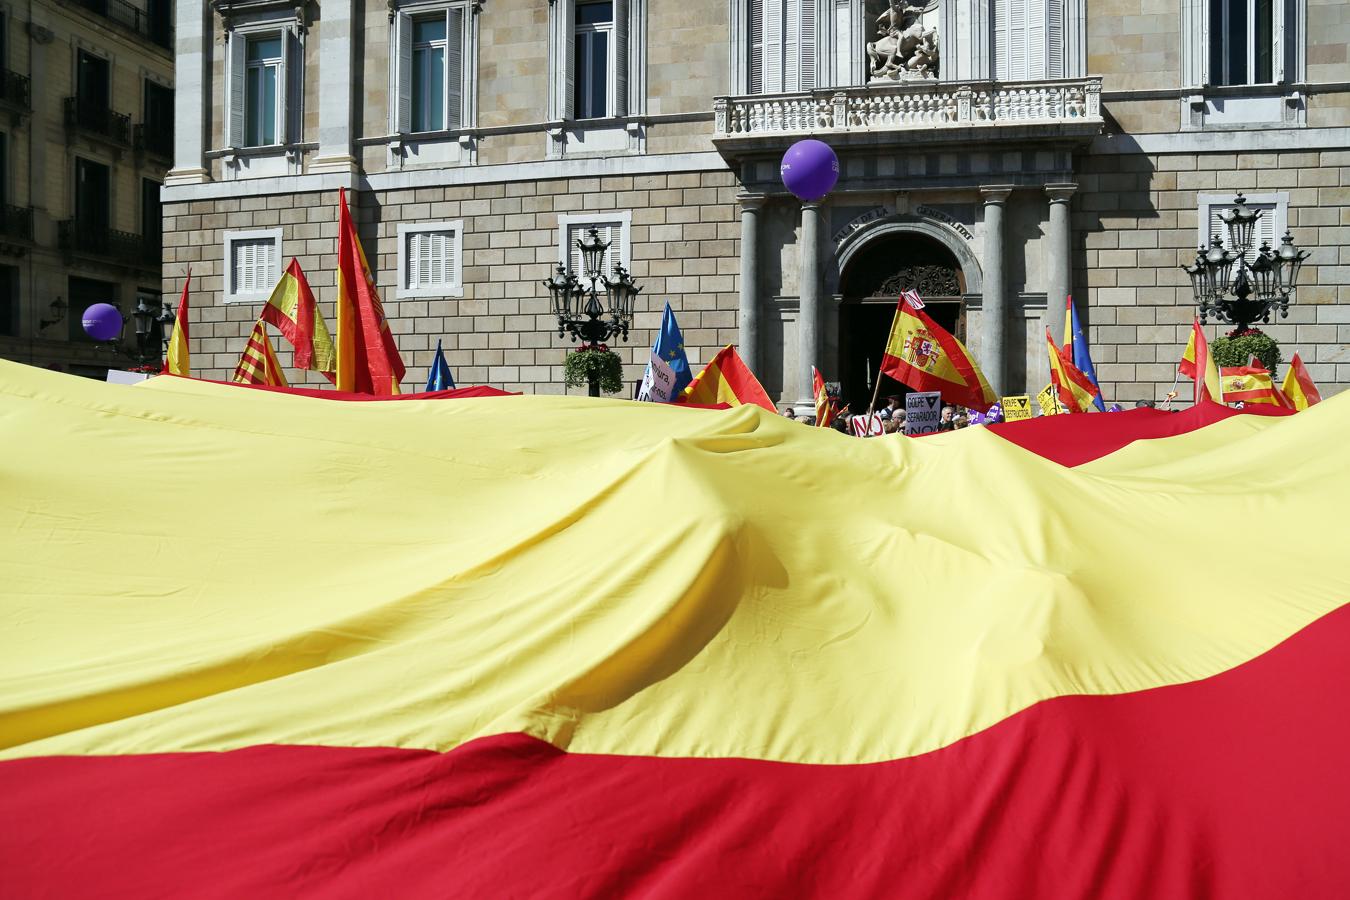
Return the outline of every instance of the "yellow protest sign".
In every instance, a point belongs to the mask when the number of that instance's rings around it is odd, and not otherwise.
[[[1061,412],[1053,383],[1046,386],[1042,391],[1038,393],[1036,399],[1043,415],[1052,415]],[[1007,416],[1005,407],[1005,420]]]
[[[1033,418],[1033,411],[1031,405],[1031,398],[1027,395],[1017,395],[1015,396],[1005,396],[1001,398],[1004,420],[1013,421],[1029,419]]]

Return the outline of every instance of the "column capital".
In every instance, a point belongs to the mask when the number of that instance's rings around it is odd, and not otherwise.
[[[1072,196],[1078,189],[1078,185],[1074,183],[1051,183],[1044,186],[1045,191],[1051,203],[1068,202]]]
[[[986,205],[993,204],[1002,204],[1007,200],[1014,186],[1006,184],[1004,185],[982,185],[979,189],[982,200]]]
[[[767,197],[761,194],[741,194],[736,197],[737,203],[744,209],[749,209],[756,210],[762,208],[767,201]]]
[[[802,201],[802,210],[821,210],[825,205],[825,200],[823,199],[812,201]]]

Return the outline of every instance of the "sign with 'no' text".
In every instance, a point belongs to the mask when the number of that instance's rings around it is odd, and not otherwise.
[[[912,392],[906,396],[906,409],[905,434],[913,436],[936,433],[939,429],[942,406],[940,392]]]

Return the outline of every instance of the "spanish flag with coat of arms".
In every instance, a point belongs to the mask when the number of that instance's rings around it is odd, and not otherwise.
[[[983,411],[996,403],[997,397],[966,348],[957,338],[935,323],[923,310],[923,303],[916,292],[909,291],[900,296],[880,371],[918,391],[939,391],[944,401]]]

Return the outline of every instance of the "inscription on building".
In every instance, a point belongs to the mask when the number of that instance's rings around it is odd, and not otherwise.
[[[967,227],[943,211],[927,205],[920,205],[914,210],[918,215],[937,220],[949,226],[968,241],[973,241],[973,235]]]

